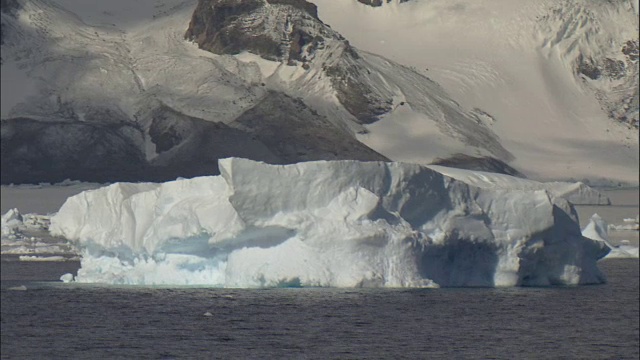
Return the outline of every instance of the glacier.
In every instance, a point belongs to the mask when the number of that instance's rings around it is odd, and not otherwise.
[[[177,180],[164,183],[117,183],[70,197],[51,219],[51,235],[66,237],[82,250],[81,268],[73,281],[118,284],[158,285],[199,285],[240,288],[275,287],[490,287],[568,285],[601,283],[606,281],[596,263],[610,251],[605,242],[583,237],[573,205],[543,189],[482,188],[460,181],[425,166],[392,162],[321,161],[284,165],[272,165],[240,158],[219,159],[220,175]]]

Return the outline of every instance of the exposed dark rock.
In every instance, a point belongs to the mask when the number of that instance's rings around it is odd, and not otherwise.
[[[276,4],[289,5],[304,11],[319,21],[317,10],[317,6],[314,4],[304,0],[265,0],[270,4]]]
[[[388,159],[356,140],[349,134],[339,129],[324,117],[308,107],[302,101],[277,92],[270,92],[259,104],[244,113],[231,124],[250,133],[264,144],[287,164],[301,161],[322,160],[354,159],[366,161],[384,161]]]
[[[580,55],[577,61],[577,72],[584,75],[592,80],[596,80],[600,78],[602,74],[600,70],[594,60],[590,58],[586,58]]]
[[[628,57],[629,61],[633,62],[637,62],[639,57],[639,42],[636,38],[636,40],[630,40],[624,45],[622,49],[622,53]]]
[[[144,173],[145,166],[144,155],[137,145],[135,137],[143,137],[140,130],[129,124],[104,124],[72,122],[45,122],[24,118],[2,120],[1,125],[1,180],[2,184],[15,183],[57,182],[67,179],[74,179],[100,182],[120,180],[125,181],[139,180]]]
[[[236,54],[246,49],[250,49],[260,55],[268,59],[277,59],[280,55],[277,43],[265,36],[251,36],[242,29],[242,24],[236,21],[240,15],[244,15],[263,6],[265,0],[200,0],[194,12],[190,24],[185,36],[188,40],[195,41],[202,49],[219,54]]]
[[[288,58],[288,65],[295,65],[294,60],[302,62],[304,65],[309,60],[304,51],[304,45],[310,45],[310,51],[314,52],[317,49],[324,44],[324,38],[321,36],[314,36],[306,32],[298,26],[294,25],[290,37],[291,38]]]
[[[311,52],[320,40],[304,30],[308,23],[318,22],[316,6],[303,0],[200,0],[194,12],[188,29],[184,37],[195,42],[203,49],[218,54],[236,54],[246,50],[261,56],[269,60],[279,61],[284,60],[301,60],[305,56],[300,52],[304,45],[311,44]],[[261,19],[264,15],[256,12],[268,4],[287,5],[291,8],[301,10],[295,15],[284,13],[278,14],[286,17],[286,21],[280,18],[283,29],[270,29]],[[293,30],[289,35],[284,32],[286,25],[291,25]],[[283,35],[292,39],[276,38],[273,34]],[[297,46],[290,46],[293,42]],[[292,49],[287,52],[288,47]]]
[[[475,157],[463,154],[457,154],[445,159],[437,159],[432,162],[433,165],[439,165],[463,169],[496,173],[504,174],[518,177],[525,178],[523,174],[514,168],[502,161],[498,159],[490,157]]]
[[[627,74],[626,66],[624,61],[610,58],[604,58],[603,60],[597,61],[591,58],[586,58],[580,55],[577,61],[577,70],[579,74],[582,74],[593,80],[597,80],[603,77],[615,80],[623,79]]]
[[[160,106],[151,113],[152,120],[149,133],[159,155],[149,162],[150,181],[164,181],[174,179],[178,177],[190,177],[208,175],[218,174],[217,159],[234,156],[272,163],[282,163],[281,158],[272,153],[267,147],[249,133],[221,123],[216,123],[188,116],[178,112],[166,106]]]
[[[101,182],[128,181],[165,181],[177,178],[218,174],[217,159],[234,156],[272,163],[291,163],[310,160],[352,159],[359,160],[387,160],[386,158],[362,144],[308,107],[301,101],[277,92],[270,92],[264,99],[229,125],[207,121],[182,114],[165,105],[158,105],[146,115],[149,124],[148,133],[156,148],[157,156],[147,161],[144,152],[144,130],[136,123],[84,121],[41,121],[25,118],[1,120],[1,183],[26,183],[57,182],[67,179]]]
[[[359,2],[363,4],[368,5],[374,7],[378,7],[382,5],[383,4],[383,0],[356,0]],[[390,0],[386,0],[388,1]]]
[[[389,112],[392,108],[392,99],[385,99],[376,93],[374,89],[367,85],[366,80],[367,72],[363,67],[348,64],[348,62],[344,61],[331,67],[325,68],[325,72],[331,77],[332,84],[337,93],[337,97],[345,108],[362,124],[369,124],[377,121],[379,116]]]
[[[368,70],[356,62],[360,57],[356,50],[339,34],[332,30],[317,18],[316,6],[303,0],[200,0],[193,16],[185,37],[197,43],[200,48],[218,54],[236,54],[246,50],[271,61],[282,61],[290,65],[300,64],[305,69],[310,69],[317,52],[322,50],[329,39],[341,43],[342,51],[335,54],[329,64],[322,68],[330,78],[338,99],[359,122],[365,124],[374,122],[381,115],[391,110],[392,100],[380,95],[367,81]],[[277,9],[267,9],[269,5],[284,5]],[[266,23],[271,24],[275,28],[265,28]]]
[[[384,0],[356,0],[359,2],[363,4],[368,5],[374,7],[381,7],[384,2]],[[411,0],[398,0],[398,3],[404,3],[409,1]],[[387,3],[391,3],[393,1],[391,0],[386,0]]]
[[[302,161],[344,159],[369,160],[387,160],[385,157],[370,149],[333,125],[325,118],[319,115],[309,108],[301,101],[277,92],[270,92],[267,96],[228,125],[190,117],[165,106],[160,107],[153,111],[150,133],[159,155],[150,162],[150,169],[154,180],[169,180],[178,176],[187,177],[218,174],[217,159],[234,156],[277,164],[293,163]]]
[[[605,58],[603,62],[603,72],[605,76],[612,79],[617,80],[621,79],[626,76],[626,67],[624,61],[609,58]]]

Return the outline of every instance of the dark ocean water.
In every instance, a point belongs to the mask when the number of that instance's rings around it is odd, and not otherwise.
[[[3,257],[1,292],[1,359],[100,359],[107,358],[148,359],[326,359],[330,358],[349,359],[371,358],[396,359],[465,359],[469,358],[520,359],[639,359],[639,260],[609,260],[599,263],[610,281],[605,285],[555,288],[461,289],[294,289],[236,290],[230,289],[122,287],[64,284],[50,281],[78,267],[76,263],[41,263],[10,261]],[[9,289],[24,285],[26,290]]]

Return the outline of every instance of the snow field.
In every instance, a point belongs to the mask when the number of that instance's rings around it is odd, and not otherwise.
[[[495,121],[487,126],[500,137],[500,143],[516,157],[511,165],[524,172],[528,177],[546,181],[553,180],[588,179],[601,182],[638,184],[638,137],[627,126],[608,118],[607,110],[620,110],[625,100],[619,97],[632,95],[637,87],[637,64],[627,64],[628,76],[620,80],[585,80],[576,74],[576,61],[578,56],[624,60],[620,50],[626,41],[638,38],[637,0],[628,2],[491,0],[449,2],[445,0],[384,3],[381,7],[373,8],[354,1],[316,0],[319,16],[361,50],[372,52],[414,69],[434,80],[466,111],[478,108],[491,115]],[[422,144],[434,144],[435,132],[424,136],[405,136],[405,150],[401,153],[399,148],[388,149],[373,142],[366,143],[397,161],[415,161],[415,149]],[[378,123],[371,126],[372,137],[384,139],[389,125]],[[415,122],[407,134],[420,134],[421,126]],[[637,105],[633,105],[628,116],[637,116]],[[382,121],[394,122],[395,117],[391,114]]]

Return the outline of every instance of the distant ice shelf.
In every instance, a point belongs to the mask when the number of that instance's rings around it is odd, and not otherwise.
[[[601,283],[606,280],[596,263],[610,251],[604,242],[583,237],[573,208],[567,201],[544,190],[487,189],[470,185],[423,166],[399,163],[342,161],[309,162],[290,165],[271,165],[238,158],[219,160],[221,175],[153,184],[118,183],[70,197],[51,221],[51,234],[68,238],[82,249],[82,262],[75,281],[126,284],[202,285],[245,288],[294,286],[345,287],[486,287],[568,285]]]

